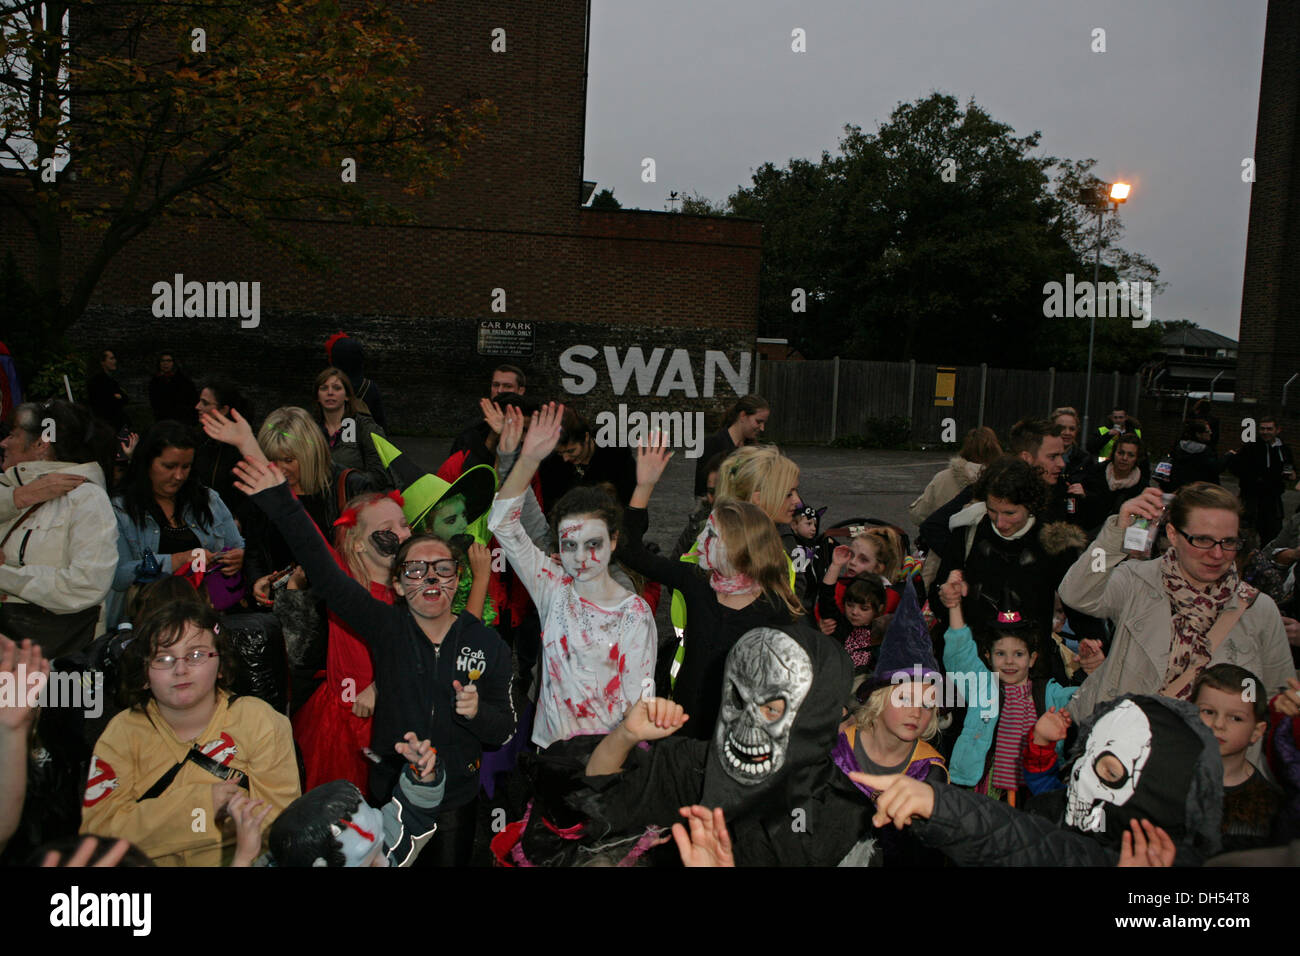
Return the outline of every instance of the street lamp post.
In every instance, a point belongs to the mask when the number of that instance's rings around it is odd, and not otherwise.
[[[1109,203],[1116,212],[1119,205],[1127,200],[1130,190],[1129,184],[1117,182],[1109,185],[1108,193],[1102,193],[1103,184],[1097,188],[1093,194],[1097,210],[1098,227],[1095,254],[1093,287],[1093,305],[1090,316],[1090,328],[1087,367],[1085,386],[1085,405],[1082,425],[1080,431],[1086,445],[1090,438],[1090,399],[1094,349],[1096,316],[1100,300],[1098,294],[1099,276],[1103,221]]]

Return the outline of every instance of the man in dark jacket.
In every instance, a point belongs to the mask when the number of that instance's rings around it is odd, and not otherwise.
[[[1287,481],[1296,478],[1291,449],[1282,441],[1277,420],[1270,415],[1258,418],[1258,436],[1256,441],[1244,444],[1242,448],[1228,452],[1225,468],[1238,476],[1240,488],[1239,494],[1244,506],[1243,525],[1258,530],[1260,542],[1267,542],[1277,535],[1283,523],[1282,495]]]
[[[470,458],[477,463],[492,463],[495,455],[487,448],[486,441],[491,430],[480,413],[458,433],[449,450],[448,457],[467,450]],[[489,398],[495,401],[500,394],[511,393],[522,396],[526,391],[526,376],[523,370],[516,366],[503,363],[495,368],[490,381]]]

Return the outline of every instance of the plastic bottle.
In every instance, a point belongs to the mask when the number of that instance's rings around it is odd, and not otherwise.
[[[1150,558],[1160,528],[1166,521],[1170,504],[1175,496],[1166,492],[1162,497],[1163,509],[1161,515],[1155,520],[1140,516],[1136,517],[1134,521],[1124,532],[1123,549],[1125,554],[1132,558],[1141,559]]]

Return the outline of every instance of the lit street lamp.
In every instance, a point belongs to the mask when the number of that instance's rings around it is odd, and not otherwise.
[[[1108,201],[1112,209],[1117,210],[1119,204],[1126,202],[1130,192],[1130,184],[1117,182],[1109,185],[1109,193],[1102,192],[1107,184],[1099,184],[1095,187],[1083,190],[1087,200],[1096,206],[1098,222],[1093,285],[1093,306],[1091,310],[1089,343],[1085,391],[1085,405],[1082,425],[1080,432],[1084,436],[1085,446],[1090,439],[1090,399],[1094,349],[1096,315],[1099,303],[1098,291],[1103,219],[1108,207]]]

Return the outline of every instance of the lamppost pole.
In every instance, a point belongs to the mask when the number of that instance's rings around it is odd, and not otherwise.
[[[1093,307],[1090,311],[1090,328],[1085,389],[1085,405],[1081,430],[1086,452],[1087,442],[1091,440],[1090,423],[1090,398],[1094,351],[1096,314],[1099,301],[1097,290],[1099,279],[1100,255],[1103,221],[1106,210],[1106,202],[1100,201],[1097,216],[1098,224],[1095,254],[1093,288]]]
[[[1093,307],[1091,311],[1087,369],[1085,387],[1085,407],[1080,431],[1085,443],[1090,440],[1090,403],[1094,350],[1096,316],[1102,300],[1098,293],[1101,249],[1104,217],[1109,203],[1117,212],[1119,204],[1127,200],[1131,188],[1127,183],[1117,182],[1112,184],[1098,184],[1094,193],[1098,219],[1092,290],[1093,294]]]

